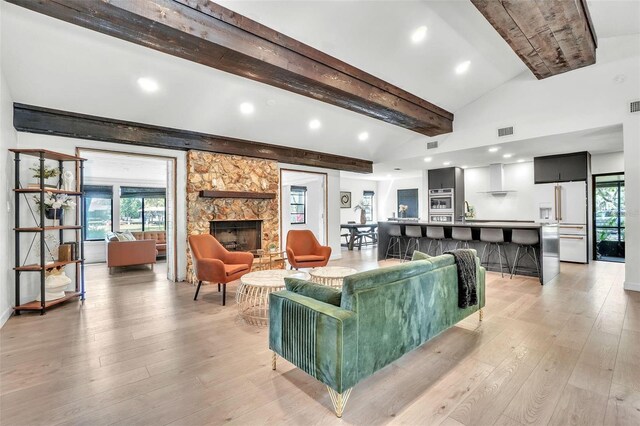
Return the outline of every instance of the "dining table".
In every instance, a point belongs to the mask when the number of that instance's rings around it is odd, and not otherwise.
[[[349,233],[347,245],[348,250],[353,250],[356,240],[359,236],[363,236],[364,234],[371,235],[377,230],[378,224],[372,222],[368,222],[364,224],[358,223],[351,223],[341,224],[341,231],[346,229]],[[360,245],[362,240],[360,238]]]

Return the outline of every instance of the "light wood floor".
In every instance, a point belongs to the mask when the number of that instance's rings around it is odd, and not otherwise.
[[[640,424],[640,294],[623,292],[623,264],[595,263],[588,265],[564,265],[560,278],[543,287],[531,278],[503,279],[496,273],[488,273],[486,319],[479,324],[476,314],[356,386],[342,420],[335,419],[325,387],[280,358],[277,371],[271,371],[266,330],[245,325],[238,319],[232,296],[224,308],[214,286],[203,287],[200,301],[193,302],[194,286],[167,282],[162,266],[154,272],[143,269],[108,276],[104,266],[88,266],[87,299],[83,306],[75,302],[50,311],[43,317],[30,314],[11,318],[0,332],[0,422],[4,425],[68,424],[177,425],[224,424],[441,424],[445,425],[594,424]],[[347,253],[338,264],[364,269],[377,267],[372,249]]]

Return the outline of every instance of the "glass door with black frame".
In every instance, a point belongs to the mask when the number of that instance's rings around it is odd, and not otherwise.
[[[603,175],[594,177],[594,228],[595,256],[596,260],[624,262],[625,254],[625,196],[624,175],[619,174],[615,175]]]

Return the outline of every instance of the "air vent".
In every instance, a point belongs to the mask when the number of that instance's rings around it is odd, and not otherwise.
[[[438,141],[434,141],[430,142],[427,142],[427,149],[434,149],[438,148]]]
[[[640,101],[634,101],[630,103],[630,112],[633,113],[640,112]]]
[[[510,127],[500,128],[498,130],[498,137],[502,137],[509,136],[514,134],[513,128],[511,125]]]

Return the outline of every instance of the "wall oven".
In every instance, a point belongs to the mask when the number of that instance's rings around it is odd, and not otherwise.
[[[454,189],[450,188],[446,188],[444,189],[435,189],[429,190],[429,201],[428,205],[429,209],[429,222],[453,223],[455,210],[454,201]]]

